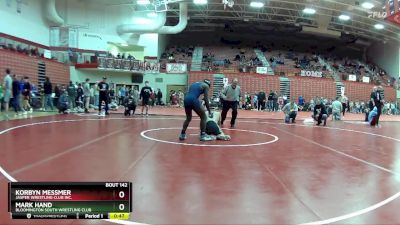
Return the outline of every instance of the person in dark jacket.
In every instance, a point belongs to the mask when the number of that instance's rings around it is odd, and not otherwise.
[[[75,103],[77,93],[76,90],[76,88],[72,81],[70,81],[70,83],[68,87],[67,87],[69,102],[69,106],[73,108],[77,107],[76,106],[76,101]]]
[[[265,108],[266,96],[265,92],[261,91],[258,94],[258,98],[257,96],[258,101],[258,105],[257,107],[258,111],[264,110]]]
[[[368,103],[368,107],[365,108],[365,122],[368,122],[369,113],[373,110],[374,106],[372,101],[370,100]]]
[[[80,84],[79,82],[78,87],[76,92],[77,94],[75,101],[76,101],[76,105],[81,108],[84,108],[84,103],[83,99],[84,93],[82,86],[81,82]]]
[[[314,108],[314,110],[313,117],[316,122],[317,120],[317,126],[319,126],[322,122],[322,120],[324,124],[322,125],[326,126],[326,124],[328,116],[326,107],[323,102],[319,99],[318,99]]]
[[[49,77],[46,77],[45,80],[43,88],[44,88],[44,100],[43,105],[45,110],[48,106],[49,106],[52,111],[54,107],[53,105],[52,96],[53,91],[52,90],[52,83],[50,81]]]
[[[19,114],[19,111],[21,111],[20,101],[21,95],[20,87],[20,83],[17,78],[15,74],[13,76],[12,88],[13,100],[13,108],[14,106],[15,113]]]
[[[376,125],[377,126],[379,126],[379,122],[380,116],[382,112],[383,102],[384,104],[383,95],[383,89],[384,88],[380,87],[379,88],[375,86],[373,89],[373,91],[371,93],[371,100],[373,104],[374,107],[377,107]]]
[[[157,94],[157,105],[161,105],[162,103],[162,97],[163,97],[162,93],[160,89],[158,89]]]

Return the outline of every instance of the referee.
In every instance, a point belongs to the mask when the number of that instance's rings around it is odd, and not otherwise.
[[[241,92],[240,87],[239,85],[238,87],[238,79],[235,78],[231,84],[225,87],[221,94],[221,97],[223,101],[223,106],[221,118],[221,124],[222,126],[227,116],[227,112],[232,108],[231,128],[235,128],[235,123],[237,116],[238,112],[237,111],[240,99]]]
[[[377,117],[376,126],[380,127],[379,126],[379,122],[380,116],[382,112],[382,109],[384,101],[382,93],[383,93],[383,89],[381,86],[377,87],[375,85],[371,93],[371,99],[373,107],[377,107]]]

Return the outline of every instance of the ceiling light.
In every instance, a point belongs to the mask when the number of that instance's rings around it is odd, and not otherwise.
[[[302,11],[306,14],[315,14],[316,12],[316,10],[312,8],[306,8]]]
[[[157,13],[155,12],[149,12],[148,14],[147,12],[147,17],[153,18],[157,17]]]
[[[250,3],[250,6],[256,8],[260,8],[264,7],[264,3],[262,2],[254,1]]]
[[[338,17],[338,18],[343,21],[347,21],[350,20],[350,16],[343,14]]]
[[[203,5],[208,3],[208,1],[206,0],[193,0],[193,3],[199,5]]]
[[[126,43],[121,43],[121,46],[126,47],[129,45]]]
[[[150,1],[151,0],[137,0],[137,4],[140,5],[147,5],[151,4]]]
[[[380,24],[376,24],[374,25],[375,29],[382,30],[380,29],[384,29],[384,25]]]
[[[374,4],[370,2],[364,2],[361,6],[366,9],[370,9],[374,8]]]

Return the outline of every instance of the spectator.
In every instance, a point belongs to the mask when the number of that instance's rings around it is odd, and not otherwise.
[[[25,76],[24,78],[23,89],[23,93],[22,91],[23,97],[23,108],[25,111],[29,111],[31,114],[33,111],[33,109],[30,104],[31,97],[31,93],[32,87],[29,81],[29,77]]]
[[[85,101],[84,100],[85,106],[84,105],[85,110],[85,113],[89,113],[90,104],[91,92],[89,81],[91,81],[87,78],[85,81],[83,88],[83,92]]]
[[[76,103],[75,100],[76,102],[77,93],[76,88],[72,81],[70,81],[68,88],[67,87],[69,102],[68,106],[74,108],[76,107]]]
[[[108,111],[109,97],[109,85],[107,82],[107,78],[105,77],[103,77],[103,81],[98,84],[98,88],[97,88],[99,92],[99,100],[98,105],[99,115],[101,115],[101,113],[102,107],[101,107],[104,102],[105,106],[105,115],[109,115]]]
[[[67,90],[63,90],[63,92],[60,97],[59,100],[58,105],[59,113],[61,113],[66,114],[68,109],[69,109],[70,103],[69,105],[70,101],[70,98],[68,96],[68,92]]]
[[[13,105],[15,112],[18,115],[20,115],[19,111],[21,111],[20,100],[21,96],[20,87],[20,83],[17,78],[15,74],[13,76],[12,88],[13,100]]]
[[[162,103],[162,98],[163,96],[161,91],[158,87],[157,92],[157,105],[161,105]]]
[[[10,73],[11,73],[10,69],[6,69],[6,74],[4,78],[3,87],[3,98],[4,114],[5,120],[8,120],[9,118],[8,112],[9,110],[9,106],[12,95],[12,78]]]
[[[260,111],[265,110],[266,96],[265,92],[261,91],[258,93],[257,100],[258,98],[258,103],[257,110]]]
[[[50,81],[49,77],[47,77],[45,78],[44,87],[44,97],[43,108],[46,110],[47,107],[50,107],[51,110],[53,110],[53,106],[52,95],[53,91],[52,84]]]

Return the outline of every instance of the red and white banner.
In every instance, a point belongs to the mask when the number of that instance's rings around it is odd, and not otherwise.
[[[166,72],[169,73],[186,73],[187,71],[187,64],[181,63],[167,63],[166,66]]]

